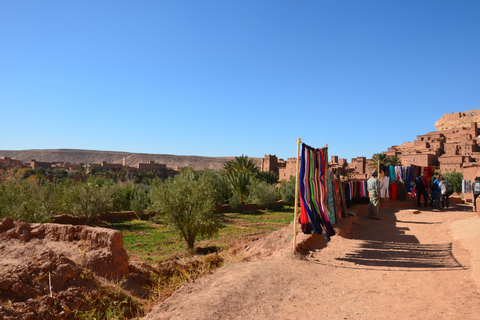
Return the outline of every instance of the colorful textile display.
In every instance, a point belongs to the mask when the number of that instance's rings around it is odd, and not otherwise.
[[[414,184],[414,170],[410,166],[406,168],[406,192],[408,193],[412,191]]]
[[[470,180],[462,180],[462,193],[471,193],[472,191],[472,181]]]
[[[323,233],[328,241],[335,232],[328,216],[326,205],[325,206],[326,190],[325,176],[326,171],[325,164],[328,163],[326,159],[327,155],[324,149],[314,149],[302,143],[302,147],[300,163],[299,183],[301,202],[300,200],[301,209],[301,213],[299,218],[303,233],[309,233],[314,232],[318,234]],[[309,220],[307,224],[305,220]]]
[[[367,180],[357,180],[355,181],[350,181],[345,184],[346,205],[349,207],[353,206],[354,204],[367,203],[369,202],[368,194],[367,189]]]

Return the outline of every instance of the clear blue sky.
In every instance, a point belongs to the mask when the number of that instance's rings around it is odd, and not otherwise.
[[[435,130],[434,124],[443,114],[480,108],[480,1],[405,0],[253,1],[180,1],[109,1],[9,1],[0,1],[0,150],[46,149],[67,148],[182,155],[262,157],[266,154],[275,154],[281,158],[296,157],[296,138],[313,147],[329,146],[329,155],[337,155],[341,158],[367,157]]]

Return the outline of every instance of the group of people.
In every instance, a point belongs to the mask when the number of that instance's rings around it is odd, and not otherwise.
[[[415,179],[415,192],[417,200],[417,206],[421,208],[421,198],[423,195],[425,207],[432,207],[436,209],[440,209],[449,208],[449,196],[451,195],[451,191],[448,183],[442,175],[438,173],[434,173],[429,184],[426,180],[423,171],[420,176]]]
[[[438,209],[442,209],[449,208],[449,197],[452,193],[448,183],[442,175],[435,172],[428,184],[423,172],[422,172],[420,176],[415,179],[415,191],[418,207],[421,207],[421,198],[423,195],[425,207],[428,207]],[[375,170],[371,172],[371,176],[367,183],[367,189],[369,193],[369,198],[368,219],[381,220],[378,216],[378,212],[380,199],[379,194],[379,187],[377,177],[379,173]],[[480,195],[480,179],[479,177],[478,190],[478,195]]]

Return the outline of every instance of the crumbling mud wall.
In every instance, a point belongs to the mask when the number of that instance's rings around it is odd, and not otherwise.
[[[0,223],[0,319],[73,319],[75,310],[86,308],[84,296],[98,289],[98,276],[115,281],[120,280],[129,273],[128,257],[123,245],[123,237],[120,231],[94,227],[53,224],[30,224],[22,220],[16,221],[5,217]]]

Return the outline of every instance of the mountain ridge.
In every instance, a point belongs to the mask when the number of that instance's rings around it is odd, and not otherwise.
[[[174,168],[191,166],[198,170],[206,168],[217,170],[221,169],[224,163],[236,157],[212,157],[189,155],[191,156],[164,154],[138,153],[119,151],[107,151],[79,149],[63,149],[37,149],[15,150],[0,150],[0,156],[8,157],[25,162],[29,162],[33,159],[40,162],[62,162],[92,164],[99,164],[105,161],[108,163],[123,163],[124,159],[127,166],[135,167],[140,163],[146,163],[153,160],[157,163],[166,164],[168,168]],[[261,163],[261,158],[252,158],[257,164]]]

